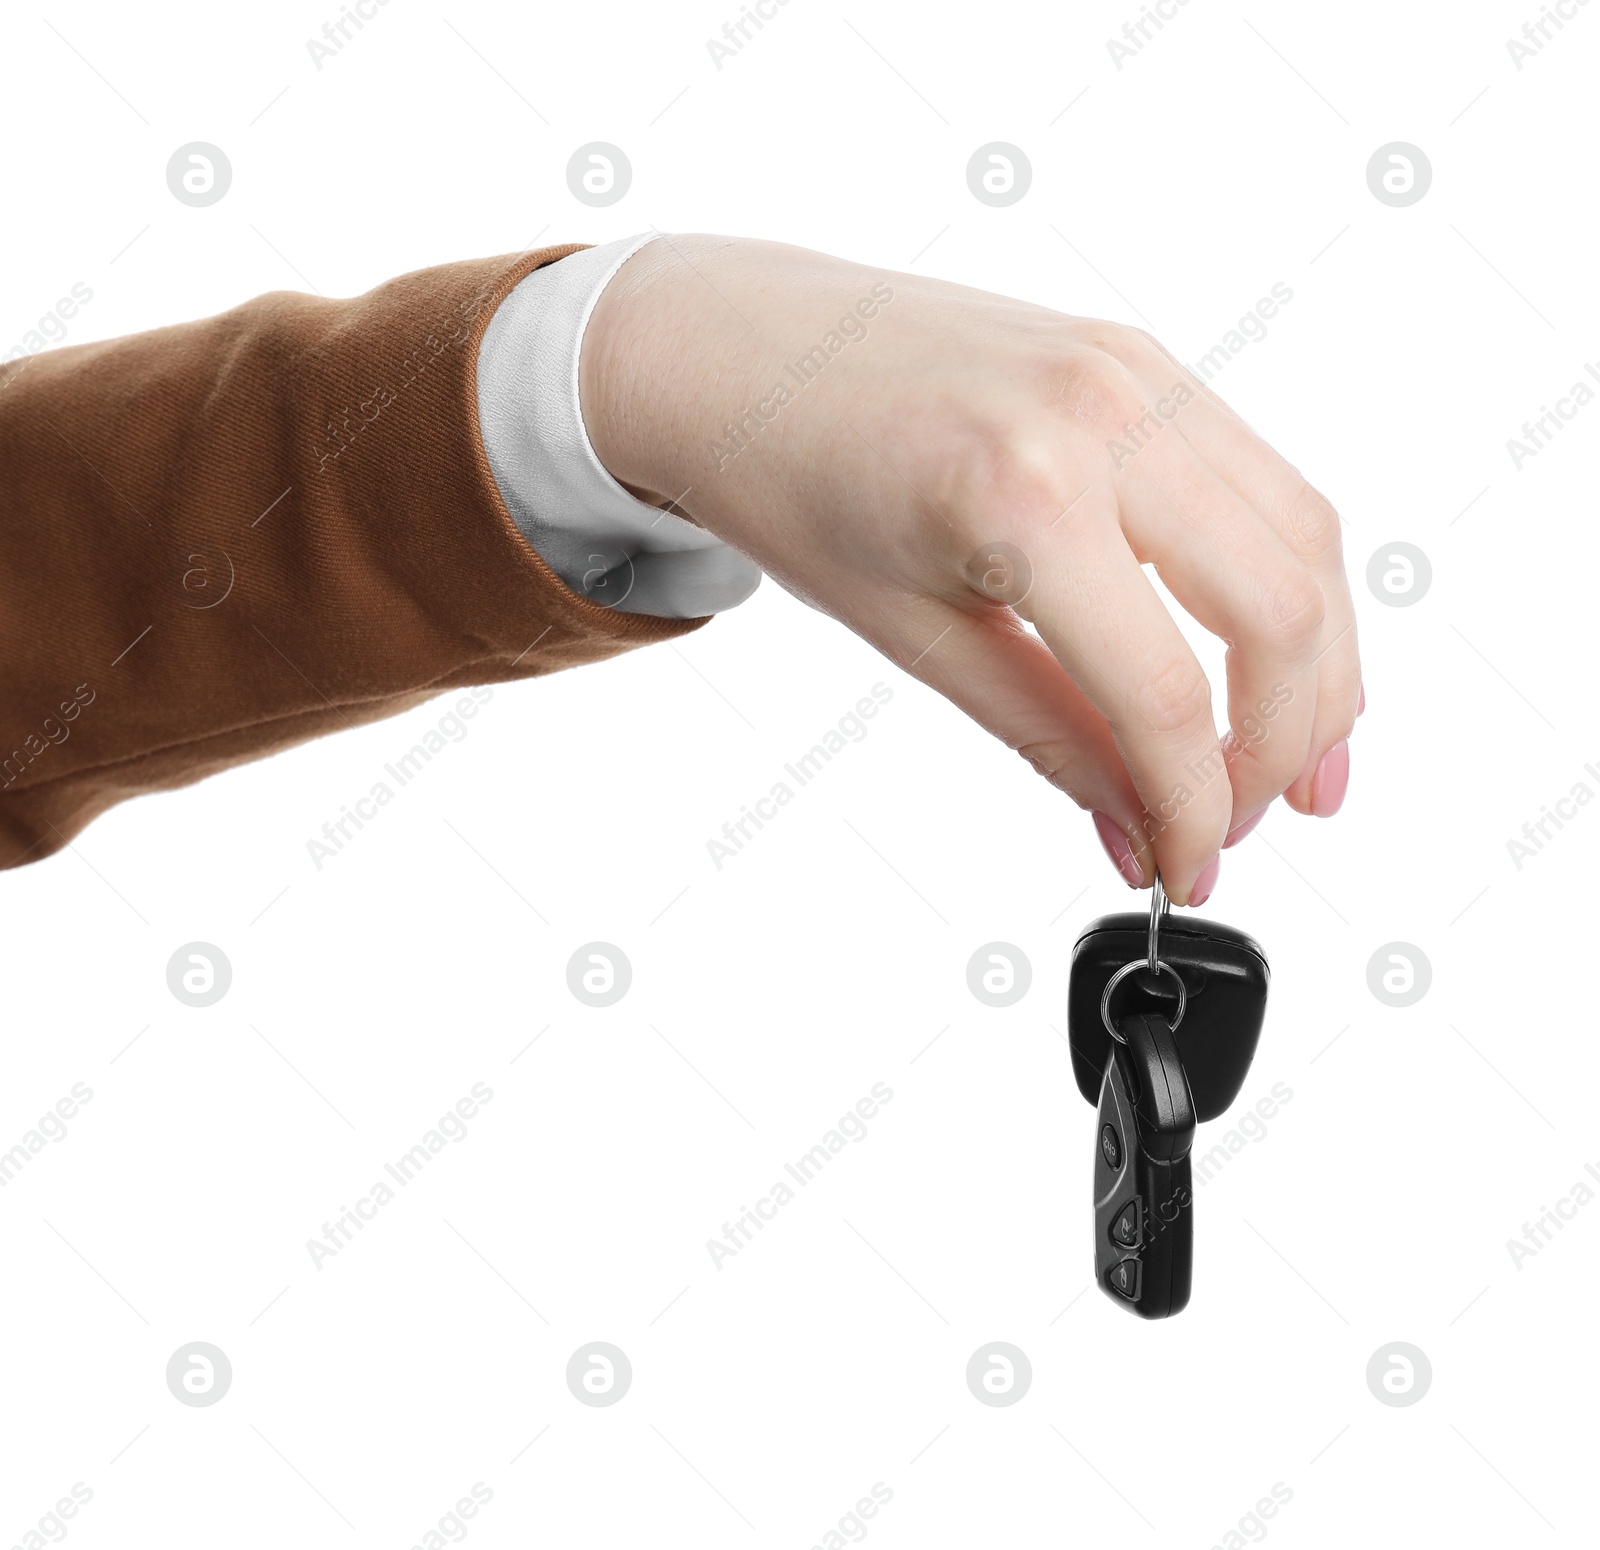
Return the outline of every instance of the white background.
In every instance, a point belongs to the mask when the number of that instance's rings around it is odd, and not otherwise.
[[[1070,946],[1090,917],[1131,905],[1081,813],[936,697],[773,586],[685,642],[496,692],[469,731],[319,873],[305,844],[449,708],[444,703],[110,812],[65,853],[0,881],[6,971],[0,1149],[82,1081],[94,1098],[0,1195],[0,1543],[12,1545],[78,1480],[95,1495],[68,1527],[79,1545],[414,1545],[476,1481],[494,1491],[468,1536],[488,1544],[812,1546],[878,1481],[894,1492],[868,1533],[880,1545],[1225,1543],[1591,1543],[1598,1203],[1517,1268],[1506,1245],[1600,1161],[1589,901],[1600,815],[1591,805],[1518,870],[1506,844],[1600,760],[1593,692],[1597,405],[1517,472],[1504,443],[1600,359],[1593,168],[1600,4],[1584,10],[1518,73],[1506,51],[1533,3],[1323,7],[1193,0],[1119,72],[1106,49],[1135,3],[982,6],[956,25],[912,4],[794,0],[720,72],[705,48],[735,5],[386,6],[319,72],[305,45],[337,11],[329,5],[48,5],[0,23],[5,230],[0,340],[19,340],[75,281],[93,288],[69,344],[209,314],[275,287],[347,295],[428,263],[657,227],[768,236],[1149,327],[1193,361],[1279,281],[1295,298],[1215,384],[1341,508],[1369,691],[1344,812],[1330,823],[1278,811],[1225,862],[1210,912],[1259,936],[1275,970],[1268,1025],[1237,1111],[1286,1082],[1293,1100],[1199,1192],[1194,1301],[1166,1325],[1132,1319],[1088,1285],[1091,1124],[1062,1039]],[[705,843],[879,681],[894,695],[869,732],[719,873]],[[478,1081],[494,1091],[466,1136],[319,1271],[305,1244]],[[878,1081],[894,1090],[869,1132],[720,1271],[704,1245]],[[620,205],[592,211],[567,192],[567,157],[592,139],[624,147],[635,181]],[[235,178],[220,204],[190,210],[167,193],[166,160],[191,139],[223,146]],[[1022,146],[1035,176],[1021,203],[991,210],[966,190],[967,157],[993,139]],[[634,1386],[615,1407],[580,1406],[563,1380],[569,1355],[597,1339],[629,1354]],[[233,1387],[214,1408],[180,1406],[163,1379],[170,1354],[197,1339],[229,1354]],[[634,966],[629,995],[598,1011],[568,993],[567,959],[596,938],[620,945]],[[1033,1387],[1011,1408],[980,1406],[964,1384],[968,1357],[998,1339],[1029,1354]],[[1423,147],[1434,169],[1426,198],[1396,210],[1368,192],[1367,159],[1394,139]],[[1364,582],[1369,557],[1399,539],[1430,556],[1433,587],[1415,607],[1384,607]],[[1033,987],[1004,1011],[968,993],[968,957],[998,939],[1028,955]],[[196,939],[227,953],[232,989],[200,1011],[168,992],[168,958]],[[1375,1401],[1367,1360],[1395,1340],[1427,1352],[1433,1387],[1407,1409]],[[1368,990],[1368,959],[1401,940],[1432,962],[1429,994],[1396,1010]],[[1294,1495],[1271,1522],[1238,1524],[1279,1481]]]

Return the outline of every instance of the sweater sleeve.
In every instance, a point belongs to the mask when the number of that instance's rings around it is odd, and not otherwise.
[[[501,498],[484,449],[475,406],[478,345],[497,304],[530,272],[580,249],[567,245],[416,271],[348,301],[274,292],[214,318],[0,363],[0,868],[34,861],[64,846],[96,815],[126,797],[176,787],[311,738],[404,711],[447,689],[543,674],[686,633],[707,621],[618,612],[569,589],[529,544]]]

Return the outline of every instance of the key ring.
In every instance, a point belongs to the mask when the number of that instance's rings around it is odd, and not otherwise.
[[[1158,873],[1153,885],[1147,941],[1148,961],[1132,960],[1114,973],[1108,981],[1101,999],[1101,1016],[1108,1033],[1117,1042],[1126,1044],[1126,1038],[1115,1027],[1110,1016],[1110,1004],[1113,993],[1122,980],[1137,969],[1148,968],[1154,977],[1166,972],[1172,974],[1178,986],[1178,1007],[1175,1017],[1168,1023],[1169,1031],[1175,1032],[1186,1011],[1187,992],[1182,977],[1159,957],[1159,929],[1161,918],[1170,912],[1170,902],[1167,898]]]
[[[1159,974],[1158,945],[1160,921],[1170,910],[1170,902],[1166,896],[1160,876],[1157,871],[1153,884],[1148,933],[1148,966],[1152,975]]]

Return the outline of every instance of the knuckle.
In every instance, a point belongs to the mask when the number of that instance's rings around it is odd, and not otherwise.
[[[1259,616],[1263,637],[1270,646],[1292,652],[1299,652],[1315,642],[1320,636],[1326,613],[1325,599],[1321,588],[1307,572],[1295,570],[1274,581],[1262,601]]]
[[[1135,703],[1140,715],[1153,730],[1160,734],[1173,734],[1189,729],[1202,719],[1210,717],[1210,689],[1205,676],[1191,659],[1176,658],[1156,670],[1139,688]]]
[[[1096,349],[1116,360],[1123,360],[1140,349],[1140,340],[1147,340],[1151,337],[1136,327],[1109,320],[1096,320],[1089,335],[1090,341]]]
[[[987,541],[999,534],[1026,542],[1025,536],[1056,517],[1070,496],[1062,497],[1068,483],[1068,455],[1057,428],[1040,416],[1017,418],[984,427],[963,445],[965,456],[953,475],[955,508],[981,527],[980,540]]]
[[[1144,413],[1142,401],[1126,369],[1110,353],[1098,352],[1093,356],[1074,362],[1070,368],[1060,394],[1060,406],[1066,413],[1089,429],[1100,434],[1117,430]]]
[[[1168,852],[1192,853],[1198,865],[1217,850],[1226,833],[1232,804],[1232,794],[1220,746],[1213,745],[1212,751],[1193,762],[1210,764],[1211,774],[1196,776],[1186,769],[1181,778],[1157,794],[1140,788],[1145,810],[1142,826],[1146,839],[1157,847],[1159,864],[1164,872],[1173,858]]]
[[[1309,483],[1303,482],[1288,505],[1282,520],[1290,543],[1297,554],[1315,560],[1339,552],[1341,541],[1339,516],[1332,503]]]
[[[1167,365],[1173,361],[1170,353],[1158,338],[1147,330],[1137,327],[1127,326],[1120,329],[1124,348],[1118,352],[1123,358],[1148,363]]]
[[[1255,785],[1270,798],[1282,792],[1299,772],[1304,762],[1309,727],[1298,734],[1287,728],[1275,726],[1262,727],[1249,715],[1242,718],[1245,730],[1230,729],[1225,745],[1234,761],[1255,771]]]
[[[1348,672],[1335,668],[1328,674],[1321,687],[1320,698],[1328,705],[1332,724],[1338,738],[1348,737],[1354,729],[1361,687],[1361,677],[1358,664],[1353,661]]]
[[[1362,678],[1361,666],[1355,644],[1353,626],[1346,625],[1319,661],[1319,696],[1341,706],[1348,704],[1352,713],[1360,693]]]
[[[1028,742],[1018,747],[1017,751],[1041,777],[1066,794],[1081,807],[1089,808],[1090,804],[1077,778],[1078,768],[1078,750],[1069,742],[1051,739]]]

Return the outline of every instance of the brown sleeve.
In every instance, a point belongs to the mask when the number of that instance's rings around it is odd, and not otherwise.
[[[389,716],[446,689],[543,674],[684,633],[704,623],[612,612],[569,590],[526,542],[497,491],[480,437],[475,386],[478,343],[497,302],[530,270],[579,250],[568,245],[417,271],[348,301],[272,292],[218,317],[0,365],[0,867],[36,860],[62,847],[100,811],[138,793],[176,787],[322,734]]]

